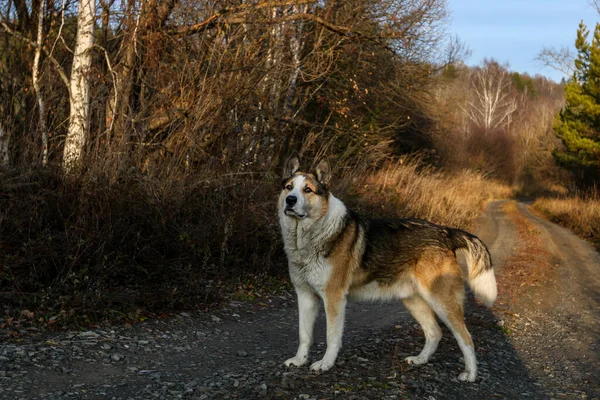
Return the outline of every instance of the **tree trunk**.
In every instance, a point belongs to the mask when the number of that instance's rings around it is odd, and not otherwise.
[[[303,21],[297,21],[291,30],[292,32],[290,39],[290,49],[292,57],[292,70],[290,74],[289,82],[283,109],[283,115],[292,117],[292,104],[296,94],[297,82],[301,67],[301,52],[304,44],[303,31]],[[306,5],[292,7],[292,13],[306,13],[308,6]]]
[[[42,94],[40,88],[39,78],[40,74],[40,62],[43,40],[43,24],[45,0],[41,0],[39,3],[37,33],[35,53],[32,74],[32,80],[38,106],[38,130],[41,134],[42,154],[41,162],[44,167],[47,163],[48,155],[48,138],[45,120],[45,106]]]
[[[92,55],[91,51],[93,46],[95,21],[95,0],[79,0],[79,8],[77,38],[73,61],[70,84],[71,91],[70,96],[70,123],[64,149],[63,162],[63,167],[67,172],[73,170],[79,164],[85,143],[86,135],[89,129],[89,113],[90,105],[89,92]]]
[[[10,162],[9,153],[9,137],[8,133],[4,129],[2,125],[0,125],[0,167],[8,168]]]
[[[134,128],[132,120],[139,117],[138,113],[142,109],[145,102],[144,93],[139,83],[143,80],[147,67],[143,64],[148,57],[148,51],[154,52],[151,56],[159,59],[163,44],[158,33],[164,26],[178,0],[166,0],[162,1],[154,0],[143,2],[139,11],[136,10],[136,0],[128,0],[123,27],[126,36],[123,40],[119,51],[120,57],[114,62],[116,83],[107,106],[107,120],[109,124],[107,132],[111,147],[121,159],[117,164],[122,165],[124,160],[122,155],[128,152]],[[148,39],[149,34],[152,38]]]

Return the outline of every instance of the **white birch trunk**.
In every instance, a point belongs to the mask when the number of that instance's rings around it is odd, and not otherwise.
[[[43,21],[45,4],[45,0],[41,0],[39,5],[36,44],[32,75],[32,81],[38,104],[38,129],[41,134],[42,150],[42,158],[41,162],[44,167],[47,163],[48,155],[48,139],[45,121],[45,106],[40,88],[39,78],[40,74],[40,63],[43,41]]]
[[[292,27],[292,35],[290,39],[290,49],[292,57],[293,67],[290,75],[288,88],[284,104],[283,113],[286,115],[292,115],[292,103],[295,96],[298,78],[300,73],[301,65],[301,52],[303,45],[303,21],[298,21],[295,26]],[[294,6],[292,9],[292,13],[305,13],[307,9],[308,5],[303,5],[301,6]]]
[[[79,0],[77,36],[72,68],[70,83],[71,92],[70,97],[70,119],[69,128],[65,144],[63,158],[63,168],[68,172],[79,165],[89,127],[89,111],[90,105],[89,86],[92,57],[92,50],[94,39],[95,15],[95,0]]]
[[[9,136],[5,129],[0,124],[0,167],[8,168],[10,163],[9,152]]]

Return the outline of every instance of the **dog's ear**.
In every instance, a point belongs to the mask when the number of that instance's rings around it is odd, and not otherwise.
[[[294,173],[298,171],[300,166],[300,161],[297,153],[295,151],[288,159],[285,163],[283,175],[284,179],[285,178],[291,177]]]
[[[315,177],[316,175],[318,181],[324,185],[326,186],[328,185],[331,178],[331,169],[329,164],[327,160],[323,159],[317,164],[317,165],[315,169]]]

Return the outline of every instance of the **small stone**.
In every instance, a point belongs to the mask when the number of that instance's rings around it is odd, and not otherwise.
[[[267,397],[267,385],[264,383],[263,383],[258,387],[259,391],[259,396],[262,397]]]
[[[111,359],[116,362],[117,362],[123,359],[124,357],[120,354],[116,353],[111,355]]]
[[[141,375],[150,374],[154,372],[153,370],[139,370],[138,373],[138,375]]]
[[[241,350],[237,352],[237,355],[241,357],[245,357],[249,354],[245,351],[243,350]]]

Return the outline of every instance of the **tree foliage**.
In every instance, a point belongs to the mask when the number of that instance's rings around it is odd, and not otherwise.
[[[565,146],[564,151],[555,151],[555,156],[559,163],[575,172],[577,177],[585,184],[599,181],[600,163],[600,24],[597,24],[591,41],[588,40],[589,32],[586,26],[581,22],[579,27],[575,44],[577,51],[577,57],[575,61],[575,73],[566,85],[565,90],[565,96],[566,104],[557,117],[554,128]]]

